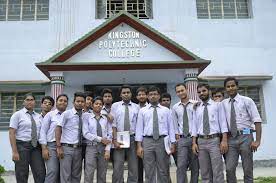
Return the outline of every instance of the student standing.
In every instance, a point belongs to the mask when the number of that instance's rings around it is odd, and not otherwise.
[[[114,103],[111,109],[111,113],[114,118],[113,124],[113,143],[115,148],[113,152],[114,166],[112,178],[112,183],[122,183],[123,181],[124,164],[125,156],[127,156],[128,168],[128,174],[127,183],[138,183],[138,159],[136,153],[135,131],[136,127],[137,117],[139,108],[138,108],[137,104],[133,103],[131,100],[132,95],[131,91],[131,87],[127,85],[123,85],[120,89],[120,94],[122,101]],[[130,139],[130,148],[120,148],[120,144],[117,140],[117,132],[121,132],[124,131],[129,131]]]
[[[147,89],[144,87],[139,87],[136,92],[136,98],[138,101],[139,110],[144,107],[148,104],[147,101]],[[138,183],[143,183],[144,179],[144,175],[143,160],[142,158],[138,157]]]
[[[255,103],[250,97],[243,96],[238,93],[238,81],[234,77],[225,78],[224,85],[227,93],[229,97],[222,102],[226,112],[226,116],[228,120],[229,131],[230,131],[228,140],[229,148],[228,152],[226,154],[226,174],[228,183],[237,183],[236,172],[236,168],[238,165],[238,160],[240,155],[241,157],[243,170],[244,172],[244,183],[253,183],[253,152],[256,152],[260,145],[262,128],[261,125],[262,120],[261,119]],[[256,132],[256,141],[253,137],[254,125]]]
[[[46,114],[43,120],[41,128],[39,141],[42,147],[42,155],[45,161],[46,168],[47,172],[46,171],[45,183],[59,183],[60,181],[59,160],[57,156],[56,150],[56,146],[55,131],[57,124],[61,119],[61,114],[66,110],[68,103],[68,99],[67,95],[63,94],[61,94],[57,97],[56,102],[56,109]]]
[[[61,120],[57,124],[56,131],[55,129],[57,152],[58,156],[60,159],[60,177],[61,183],[79,183],[81,179],[82,163],[82,142],[83,138],[82,131],[82,110],[85,104],[85,97],[84,93],[78,92],[74,94],[74,98],[73,103],[74,107],[62,113]]]
[[[140,110],[139,112],[136,129],[136,133],[137,149],[137,154],[139,157],[143,157],[144,168],[145,170],[146,183],[150,183],[155,182],[155,173],[156,167],[158,172],[158,181],[161,183],[168,183],[170,179],[169,178],[169,156],[165,149],[164,139],[167,135],[172,144],[171,153],[175,152],[175,134],[173,122],[171,113],[169,109],[159,104],[160,96],[160,89],[156,87],[151,87],[148,91],[148,99],[150,104]]]
[[[187,183],[187,169],[190,163],[191,174],[190,183],[198,183],[199,169],[198,159],[196,155],[192,153],[192,140],[191,133],[192,135],[193,117],[193,108],[195,101],[193,101],[188,98],[187,91],[185,84],[180,83],[175,86],[175,90],[176,94],[180,100],[180,101],[173,106],[172,110],[173,118],[175,123],[177,144],[177,183]]]
[[[192,148],[194,153],[199,155],[198,156],[201,173],[202,183],[223,183],[224,181],[223,167],[222,154],[226,153],[228,148],[227,143],[227,134],[228,130],[225,115],[224,109],[221,103],[215,102],[210,98],[210,88],[208,84],[199,84],[197,87],[199,97],[202,101],[197,107],[194,112],[193,119],[192,132],[193,142]],[[222,134],[222,140],[220,141],[221,132]]]
[[[11,116],[9,130],[9,134],[10,142],[12,149],[12,159],[15,164],[15,169],[16,181],[19,183],[27,183],[29,174],[29,167],[30,165],[33,175],[34,181],[37,183],[44,183],[45,177],[45,167],[41,151],[41,147],[38,142],[40,129],[41,127],[40,115],[34,111],[35,103],[35,97],[31,93],[24,95],[24,103],[23,101],[24,108],[16,112]]]
[[[106,183],[106,176],[108,161],[110,157],[110,153],[112,136],[112,124],[108,122],[107,118],[103,115],[101,113],[103,102],[101,97],[96,97],[93,102],[93,109],[92,113],[85,113],[83,116],[83,134],[87,142],[85,166],[84,181],[86,183],[92,183],[94,175],[95,170],[97,170],[97,183]]]
[[[50,96],[44,96],[41,100],[41,120],[42,118],[41,122],[42,121],[46,114],[51,111],[55,104],[55,103],[54,99]]]

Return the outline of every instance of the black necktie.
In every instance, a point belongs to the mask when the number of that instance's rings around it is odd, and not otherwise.
[[[77,114],[79,117],[79,124],[78,135],[79,145],[82,145],[82,139],[83,141],[82,134],[82,123],[83,125],[82,120],[82,111],[81,110],[77,112]]]

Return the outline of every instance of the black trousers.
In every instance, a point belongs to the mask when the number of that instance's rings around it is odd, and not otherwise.
[[[17,140],[16,144],[17,146],[18,151],[20,160],[15,162],[15,169],[16,179],[17,183],[26,183],[28,182],[29,170],[29,165],[31,168],[34,180],[35,183],[44,183],[46,171],[45,170],[45,166],[44,161],[42,157],[41,147],[39,146],[34,148],[31,144],[30,142],[26,142]]]

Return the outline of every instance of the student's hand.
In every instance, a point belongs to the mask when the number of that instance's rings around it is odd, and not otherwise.
[[[62,147],[60,146],[61,147],[57,147],[57,155],[59,159],[63,159],[64,157],[64,152]]]
[[[14,151],[16,152],[12,152],[12,160],[15,161],[19,161],[20,159],[18,151]]]
[[[227,141],[222,140],[220,144],[220,148],[221,154],[225,154],[228,150],[228,145]]]
[[[260,141],[253,141],[251,144],[251,150],[252,152],[256,152],[257,150],[260,145]]]
[[[138,146],[137,149],[137,156],[141,158],[143,158],[143,155],[144,151],[142,147],[140,146]]]
[[[173,154],[176,152],[176,144],[172,144],[170,150],[172,155]]]
[[[120,149],[120,146],[124,144],[122,143],[121,143],[116,140],[113,141],[114,146],[116,149]]]
[[[47,147],[43,147],[42,150],[42,156],[44,160],[48,160],[50,155],[49,156],[49,151]]]
[[[104,157],[104,158],[107,162],[110,158],[110,151],[105,150]]]
[[[107,145],[112,142],[106,138],[102,138],[101,141],[101,143],[105,144],[103,145]]]
[[[197,101],[199,102],[194,103],[193,108],[194,110],[199,106],[201,102]]]
[[[107,114],[106,116],[109,122],[112,123],[114,119],[114,118],[111,114]]]
[[[180,135],[178,134],[175,135],[176,141],[179,141],[180,137]]]
[[[198,150],[199,152],[198,145],[194,143],[193,142],[192,149],[193,153],[196,155],[198,155]]]

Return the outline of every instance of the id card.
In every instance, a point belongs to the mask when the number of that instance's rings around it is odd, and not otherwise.
[[[243,130],[243,134],[246,135],[247,134],[251,134],[251,129],[249,128],[244,128]]]

